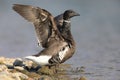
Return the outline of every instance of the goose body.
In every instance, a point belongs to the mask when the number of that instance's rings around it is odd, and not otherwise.
[[[71,23],[70,19],[75,16],[79,16],[79,14],[72,10],[67,10],[63,13],[57,16],[58,17],[53,17],[51,13],[50,13],[46,10],[38,7],[34,7],[30,5],[28,5],[14,4],[13,9],[24,18],[30,22],[32,22],[34,26],[36,32],[37,38],[39,45],[41,45],[44,49],[37,54],[31,56],[27,56],[24,58],[31,60],[39,65],[54,65],[59,64],[64,62],[68,59],[74,54],[75,50],[75,42],[72,36],[70,26],[71,28]]]

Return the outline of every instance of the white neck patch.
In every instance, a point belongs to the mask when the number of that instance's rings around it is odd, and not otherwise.
[[[69,20],[62,20],[64,21],[62,22],[71,23],[71,21]]]

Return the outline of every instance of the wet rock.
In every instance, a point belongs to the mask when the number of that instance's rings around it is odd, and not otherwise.
[[[24,66],[23,61],[23,60],[19,58],[17,59],[13,62],[13,66]]]
[[[14,69],[14,66],[12,65],[6,65],[8,69]]]
[[[46,76],[40,76],[42,77],[38,79],[41,80],[56,80],[51,78],[52,77]]]
[[[38,71],[39,74],[44,74],[49,75],[53,75],[57,72],[56,71],[55,67],[50,68],[47,66],[42,66]]]
[[[82,67],[71,68],[71,72],[74,73],[84,73],[85,71],[85,67],[84,66],[80,66]]]

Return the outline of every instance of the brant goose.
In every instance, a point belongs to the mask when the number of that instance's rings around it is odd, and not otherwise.
[[[39,65],[48,65],[50,66],[62,63],[66,61],[68,59],[74,54],[75,50],[75,43],[70,30],[71,24],[70,19],[75,16],[79,16],[81,15],[72,10],[66,10],[63,14],[56,16],[58,17],[53,17],[47,10],[39,8],[40,7],[34,7],[30,5],[28,5],[14,4],[13,9],[18,13],[24,18],[30,22],[31,22],[35,25],[34,26],[36,32],[37,38],[39,45],[41,45],[44,49],[42,51],[35,55],[25,57],[25,59],[31,60]]]

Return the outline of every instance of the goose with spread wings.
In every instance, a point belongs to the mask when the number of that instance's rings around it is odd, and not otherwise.
[[[37,54],[36,55],[28,56],[25,57],[26,59],[31,60],[39,65],[54,65],[59,64],[64,62],[68,59],[71,58],[75,51],[76,47],[75,42],[72,36],[70,28],[71,27],[71,23],[70,19],[75,16],[77,16],[81,15],[72,10],[67,10],[62,14],[58,15],[57,17],[53,17],[51,13],[46,10],[39,7],[34,7],[30,5],[28,5],[14,4],[13,9],[14,10],[24,18],[30,22],[32,22],[34,26],[36,33],[39,46],[40,44],[44,49]]]

